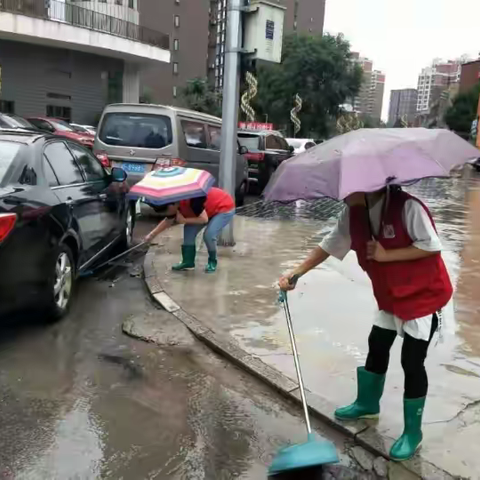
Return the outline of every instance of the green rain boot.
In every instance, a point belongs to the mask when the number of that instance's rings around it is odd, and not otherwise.
[[[182,262],[178,264],[172,266],[172,271],[181,271],[193,269],[195,268],[196,245],[182,245]]]
[[[339,408],[335,411],[335,418],[342,420],[354,420],[364,418],[377,418],[380,411],[380,399],[383,393],[385,379],[385,375],[380,375],[366,371],[364,367],[357,368],[357,398],[355,402],[348,406]]]
[[[209,252],[208,261],[205,271],[207,273],[212,273],[216,272],[217,266],[217,256],[216,252]]]
[[[404,399],[404,431],[401,437],[395,442],[390,451],[390,457],[396,461],[404,461],[413,457],[422,442],[423,436],[421,428],[422,420],[426,397],[415,399]]]

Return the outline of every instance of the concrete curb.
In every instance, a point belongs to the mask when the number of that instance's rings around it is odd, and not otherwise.
[[[195,317],[182,309],[165,291],[156,273],[153,263],[154,254],[150,252],[146,256],[144,262],[144,279],[149,293],[155,302],[182,322],[193,334],[198,339],[240,368],[260,379],[285,397],[301,406],[301,401],[297,383],[274,368],[266,364],[261,360],[240,348],[237,343],[227,336],[214,332]],[[380,456],[389,460],[388,451],[395,440],[379,434],[369,421],[361,421],[350,424],[338,422],[334,416],[335,406],[326,399],[307,390],[307,399],[311,414],[315,417],[346,436],[362,447],[376,456]],[[401,463],[407,470],[426,480],[451,480],[460,478],[451,475],[417,454],[414,459]]]

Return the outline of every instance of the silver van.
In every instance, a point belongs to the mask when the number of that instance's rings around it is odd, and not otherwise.
[[[107,161],[110,165],[123,168],[128,174],[129,183],[133,184],[141,180],[145,174],[151,171],[154,165],[179,165],[206,170],[212,174],[218,182],[220,161],[221,128],[222,122],[220,118],[190,110],[167,106],[143,104],[113,104],[107,106],[104,110],[98,126],[94,144],[94,152],[102,162]],[[248,164],[243,155],[244,151],[239,145],[236,172],[236,198],[238,207],[243,203],[248,181]]]

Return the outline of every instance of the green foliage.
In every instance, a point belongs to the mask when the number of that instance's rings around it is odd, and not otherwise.
[[[259,91],[252,104],[259,118],[267,114],[270,120],[279,128],[286,126],[291,131],[290,111],[293,107],[293,96],[298,93],[303,101],[303,107],[299,115],[302,125],[302,130],[297,136],[326,138],[334,129],[336,117],[340,115],[340,106],[357,94],[362,83],[362,70],[351,61],[350,45],[342,36],[298,35],[292,34],[285,37],[281,64],[269,64],[258,66],[257,73]]]
[[[480,83],[479,85],[464,93],[459,94],[453,101],[452,106],[447,111],[445,115],[445,121],[449,128],[465,138],[469,138],[472,122],[476,119],[480,90]]]
[[[180,92],[186,106],[191,109],[199,112],[206,113],[220,117],[222,116],[222,94],[216,91],[209,83],[207,79],[197,77],[188,81],[185,87]]]

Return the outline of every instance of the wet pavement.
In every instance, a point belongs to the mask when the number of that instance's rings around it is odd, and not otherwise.
[[[270,389],[220,358],[192,337],[189,332],[167,313],[156,309],[147,296],[137,263],[105,269],[94,278],[80,280],[72,312],[62,321],[51,325],[32,314],[24,314],[1,325],[0,333],[0,478],[24,480],[112,479],[117,480],[166,479],[264,479],[266,469],[273,455],[281,446],[305,440],[305,431],[299,407],[280,398]],[[308,478],[376,479],[373,466],[375,460],[380,473],[390,471],[390,479],[414,479],[398,466],[387,464],[346,443],[344,437],[314,421],[316,433],[335,442],[341,457],[341,465],[326,469],[322,475]],[[142,342],[122,334],[121,326],[124,321],[157,323],[157,344]],[[149,226],[139,225],[139,232],[144,234]]]
[[[231,334],[243,348],[295,379],[287,331],[282,311],[276,301],[275,283],[280,274],[299,263],[332,227],[339,205],[327,200],[313,204],[298,203],[287,206],[251,204],[242,211],[248,216],[237,216],[235,226],[237,245],[232,249],[222,249],[219,256],[219,272],[208,277],[201,271],[207,257],[201,244],[197,271],[178,274],[170,273],[170,266],[178,259],[181,240],[181,228],[174,229],[162,237],[163,246],[156,250],[156,267],[165,289],[182,308],[216,331]],[[445,325],[455,332],[444,336],[444,343],[432,344],[427,362],[430,381],[430,388],[425,417],[422,457],[449,473],[470,478],[480,478],[480,458],[477,454],[476,441],[480,435],[480,302],[478,295],[480,272],[480,180],[470,168],[452,179],[425,181],[410,188],[411,192],[423,199],[432,210],[444,247],[444,257],[455,287],[455,302],[445,311]],[[349,254],[343,263],[330,259],[301,280],[296,291],[290,295],[290,305],[297,335],[306,384],[310,390],[339,405],[352,401],[355,393],[355,369],[366,361],[367,339],[376,307],[368,279],[358,266],[353,255]],[[360,435],[374,442],[381,442],[386,450],[403,429],[402,408],[403,374],[400,363],[400,340],[397,341],[392,352],[385,393],[382,403],[383,414],[380,421]],[[456,324],[452,327],[454,308]]]

